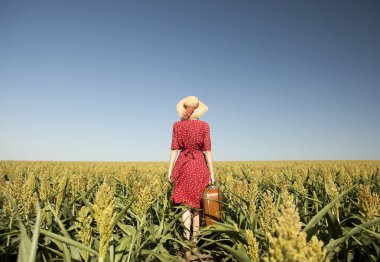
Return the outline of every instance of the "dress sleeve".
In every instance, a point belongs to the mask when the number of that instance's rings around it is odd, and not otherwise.
[[[175,124],[173,124],[172,137],[171,150],[179,150],[180,148],[179,142],[178,139],[178,133],[177,135]]]
[[[210,129],[208,124],[205,125],[205,130],[203,140],[203,151],[210,151],[211,149],[211,144],[210,133]]]

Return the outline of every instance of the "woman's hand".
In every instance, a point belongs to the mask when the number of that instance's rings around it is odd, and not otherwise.
[[[215,182],[214,175],[212,160],[212,151],[210,150],[208,151],[204,151],[205,156],[207,164],[208,169],[210,172],[209,184],[213,184]]]
[[[212,172],[210,175],[209,184],[214,184],[215,180],[214,175]]]
[[[169,183],[172,183],[173,181],[171,176],[172,174],[173,168],[175,161],[176,157],[177,157],[179,152],[181,151],[179,150],[171,150],[170,157],[168,172],[168,179]]]

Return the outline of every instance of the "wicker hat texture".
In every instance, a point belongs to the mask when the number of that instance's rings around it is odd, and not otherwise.
[[[195,119],[200,117],[205,114],[208,110],[208,107],[195,96],[188,96],[188,97],[181,99],[177,104],[176,108],[178,116],[183,117],[186,112],[186,108],[184,107],[192,107],[196,109],[192,112],[192,113],[189,119]]]

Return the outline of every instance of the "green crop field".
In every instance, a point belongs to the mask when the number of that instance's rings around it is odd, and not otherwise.
[[[182,239],[182,227],[179,218],[184,211],[183,207],[171,205],[169,198],[172,190],[167,180],[168,163],[78,162],[40,162],[0,161],[0,261],[108,261],[112,262],[127,261],[181,261],[182,253],[187,244]],[[282,162],[214,162],[216,183],[223,190],[223,221],[215,225],[201,228],[199,235],[199,261],[368,261],[380,261],[380,161],[286,161]]]

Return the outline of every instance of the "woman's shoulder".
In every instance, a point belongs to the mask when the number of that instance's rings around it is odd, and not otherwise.
[[[181,121],[182,122],[184,121],[179,120],[174,122],[173,123],[173,128],[177,128],[175,127],[182,125]]]
[[[209,124],[205,121],[201,120],[197,119],[199,120],[191,120],[192,124],[190,126],[202,129],[202,130],[206,130],[209,129]]]
[[[202,125],[208,126],[210,124],[208,122],[201,120],[196,120]]]
[[[191,123],[195,123],[201,125],[206,126],[210,125],[205,121],[201,120],[197,119],[199,120],[179,120],[174,122],[173,124],[174,126],[179,125],[185,125]]]

